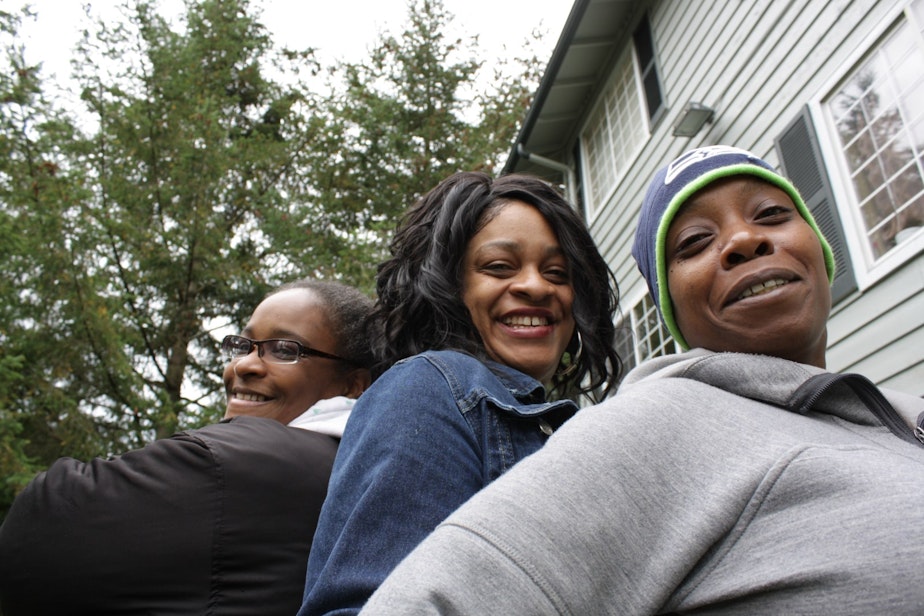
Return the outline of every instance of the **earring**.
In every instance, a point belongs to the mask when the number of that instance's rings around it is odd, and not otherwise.
[[[578,347],[573,356],[566,352],[562,357],[563,361],[567,355],[568,356],[568,360],[566,364],[556,372],[556,376],[561,379],[569,377],[576,371],[583,349],[583,343],[580,331],[576,329],[576,333],[578,342]]]

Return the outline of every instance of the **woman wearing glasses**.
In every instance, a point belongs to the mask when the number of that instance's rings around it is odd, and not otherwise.
[[[302,280],[282,287],[262,301],[239,336],[226,336],[222,343],[222,351],[230,358],[223,375],[227,399],[226,418],[241,416],[268,417],[288,425],[340,436],[353,401],[368,387],[370,380],[371,351],[368,338],[362,330],[364,320],[373,302],[354,289],[338,284],[308,280]]]
[[[227,394],[226,419],[220,423],[180,433],[117,457],[85,463],[66,458],[57,461],[18,497],[0,530],[0,610],[5,616],[57,614],[251,614],[292,616],[300,604],[306,567],[305,546],[310,546],[338,443],[352,400],[369,384],[372,355],[363,325],[373,302],[355,289],[334,283],[303,280],[282,287],[262,301],[239,336],[227,336],[221,345],[229,360],[223,375]]]

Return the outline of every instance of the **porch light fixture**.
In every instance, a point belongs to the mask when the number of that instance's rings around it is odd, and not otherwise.
[[[698,102],[689,101],[673,128],[672,136],[679,137],[693,137],[703,128],[706,123],[711,123],[714,117],[715,110]]]

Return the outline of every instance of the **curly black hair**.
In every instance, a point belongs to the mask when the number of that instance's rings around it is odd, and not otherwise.
[[[400,359],[428,350],[455,349],[484,359],[485,353],[480,336],[462,299],[462,266],[466,249],[471,238],[492,219],[503,206],[512,201],[522,201],[536,208],[553,228],[568,261],[574,293],[573,314],[577,331],[567,349],[573,356],[580,340],[583,348],[578,356],[575,369],[553,379],[553,391],[562,395],[582,393],[596,400],[604,397],[616,386],[621,364],[614,346],[615,337],[614,316],[618,306],[618,288],[613,274],[600,254],[581,217],[552,186],[537,177],[513,174],[494,179],[484,173],[462,172],[450,176],[418,200],[405,214],[397,228],[390,245],[391,257],[379,265],[377,276],[377,299],[373,317],[379,327],[375,345],[379,373]]]

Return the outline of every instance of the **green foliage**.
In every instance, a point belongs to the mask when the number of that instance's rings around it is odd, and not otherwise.
[[[411,0],[408,5],[408,22],[402,36],[383,35],[366,61],[341,64],[331,72],[342,84],[328,104],[343,141],[337,154],[316,181],[324,202],[335,205],[330,209],[340,217],[340,224],[363,230],[363,235],[350,239],[363,246],[370,258],[377,261],[382,256],[381,249],[396,219],[406,207],[445,177],[457,171],[482,170],[491,174],[498,170],[500,159],[509,149],[538,80],[539,60],[534,56],[513,61],[521,69],[499,80],[511,67],[504,62],[494,63],[494,78],[483,92],[477,90],[475,81],[485,68],[478,56],[477,39],[452,39],[447,36],[452,17],[438,0]]]
[[[66,119],[54,112],[42,96],[38,67],[28,65],[16,36],[23,15],[1,13],[0,20],[4,69],[0,75],[0,260],[4,265],[4,274],[0,279],[0,478],[0,513],[6,510],[13,496],[44,463],[66,451],[98,451],[99,445],[96,433],[86,431],[87,417],[73,412],[77,404],[72,401],[56,404],[62,396],[57,386],[61,379],[79,380],[79,374],[71,374],[72,361],[76,359],[67,343],[75,324],[62,298],[67,294],[63,271],[71,266],[71,247],[62,243],[63,231],[71,222],[66,216],[75,196],[81,192],[82,176],[68,165],[64,148],[73,135]]]
[[[126,0],[120,22],[98,20],[85,33],[74,62],[83,108],[67,114],[44,98],[40,67],[28,65],[16,33],[23,15],[0,12],[2,51],[0,78],[0,255],[5,271],[0,280],[0,478],[0,515],[35,472],[64,454],[83,459],[120,452],[182,429],[216,421],[224,411],[214,327],[240,327],[268,288],[303,275],[342,279],[372,292],[375,268],[396,219],[410,202],[454,170],[494,170],[509,147],[537,79],[538,60],[526,57],[516,69],[504,64],[484,92],[472,85],[482,69],[473,41],[447,40],[449,17],[438,0],[412,0],[406,29],[401,36],[384,35],[367,61],[331,67],[329,95],[314,89],[320,69],[309,50],[275,50],[249,0],[187,0],[182,24],[165,21],[155,0]]]
[[[164,437],[182,426],[213,421],[219,417],[219,362],[206,324],[216,322],[242,323],[263,292],[282,279],[314,270],[301,254],[299,263],[272,241],[277,229],[263,225],[264,213],[290,208],[284,197],[290,187],[290,178],[317,156],[313,151],[313,126],[293,109],[313,104],[302,88],[277,85],[264,77],[260,63],[271,48],[262,26],[253,19],[247,0],[188,2],[184,28],[175,30],[156,13],[156,5],[142,0],[133,4],[128,23],[112,28],[101,22],[95,38],[86,37],[80,69],[84,100],[98,122],[97,134],[83,144],[87,171],[94,179],[97,196],[81,203],[79,239],[84,248],[81,270],[97,291],[89,311],[104,317],[87,324],[87,339],[97,341],[99,364],[94,380],[107,383],[105,410],[141,441],[153,435]],[[93,54],[99,49],[105,57],[120,57],[115,78],[97,65]],[[184,396],[184,388],[202,397],[203,403]],[[295,217],[306,215],[305,208],[293,208]],[[315,263],[326,263],[326,255],[320,254]]]

